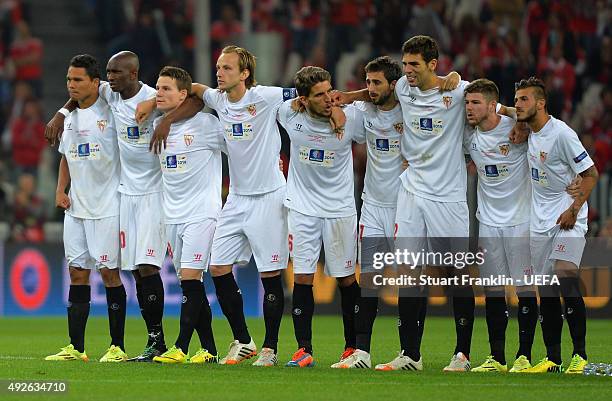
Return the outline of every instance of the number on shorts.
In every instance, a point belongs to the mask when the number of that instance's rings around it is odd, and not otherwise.
[[[364,230],[364,226],[365,225],[361,224],[359,226],[359,241],[362,241],[363,237]]]

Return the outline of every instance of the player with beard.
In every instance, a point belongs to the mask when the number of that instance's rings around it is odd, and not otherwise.
[[[586,202],[597,181],[598,173],[593,162],[575,132],[567,124],[549,115],[546,106],[546,89],[542,80],[533,77],[519,81],[516,86],[515,101],[518,120],[528,124],[531,130],[528,142],[528,160],[531,171],[532,194],[530,228],[530,251],[535,274],[544,275],[556,274],[560,285],[539,286],[541,326],[547,356],[533,367],[524,371],[528,373],[562,372],[561,339],[564,315],[568,324],[573,344],[572,358],[565,373],[581,375],[587,363],[586,344],[586,309],[580,288],[579,267],[586,240],[588,206]],[[580,188],[576,197],[572,198],[565,190],[577,173],[581,176]],[[564,298],[565,311],[561,308],[560,296]]]

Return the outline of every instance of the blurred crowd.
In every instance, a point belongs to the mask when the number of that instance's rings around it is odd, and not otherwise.
[[[31,34],[30,21],[27,4],[17,0],[0,0],[0,222],[6,223],[3,229],[9,232],[4,234],[17,241],[40,241],[44,238],[43,225],[46,220],[45,200],[37,194],[37,182],[39,167],[45,151],[44,130],[45,124],[41,101],[43,94],[43,79],[42,72],[43,42]]]
[[[282,39],[284,59],[276,81],[262,84],[290,86],[293,73],[303,65],[319,65],[331,71],[336,88],[354,90],[364,87],[365,74],[362,68],[369,59],[386,54],[399,58],[402,41],[415,34],[428,34],[438,41],[442,52],[439,62],[440,75],[456,69],[467,81],[486,76],[498,84],[503,104],[513,105],[514,82],[534,74],[545,80],[549,92],[548,109],[551,114],[564,120],[575,129],[602,174],[612,173],[612,0],[296,0],[218,1],[210,0],[212,57],[215,61],[223,46],[232,43],[243,43],[246,36],[274,33]],[[0,185],[1,220],[10,221],[15,238],[23,238],[31,224],[40,224],[46,218],[35,205],[54,200],[41,198],[31,189],[43,150],[42,134],[44,127],[39,99],[42,94],[41,68],[42,42],[30,35],[26,7],[17,0],[0,0],[1,43],[0,78],[1,125],[3,129],[1,150]],[[180,65],[194,72],[194,17],[196,0],[82,0],[95,16],[98,26],[99,39],[106,47],[107,57],[123,49],[134,50],[141,59],[141,80],[153,84],[161,66],[169,64]],[[592,233],[612,235],[612,218],[601,219],[597,208],[591,207]],[[27,196],[26,209],[20,202]],[[20,180],[24,174],[33,177]]]

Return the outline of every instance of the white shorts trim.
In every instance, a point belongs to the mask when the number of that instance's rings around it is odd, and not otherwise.
[[[275,271],[287,268],[289,254],[287,238],[287,210],[283,203],[285,196],[285,186],[274,191],[260,195],[239,195],[230,193],[220,215],[213,240],[211,260],[211,265],[232,265],[236,263],[242,264],[247,263],[253,255],[259,272]]]
[[[64,218],[64,229],[63,236],[65,255],[68,266],[78,267],[85,269],[98,269],[102,268],[115,269],[119,266],[119,216],[110,217],[98,219],[82,219],[66,214]]]
[[[325,274],[332,277],[345,277],[355,273],[355,265],[357,254],[357,215],[338,218],[323,218],[305,215],[289,209],[289,240],[294,274],[315,274],[321,251],[321,244],[325,246]]]
[[[121,270],[137,270],[139,265],[151,265],[161,268],[166,255],[167,246],[163,213],[163,203],[162,192],[143,195],[131,195],[121,194],[120,219]]]
[[[558,225],[543,233],[531,231],[530,236],[530,250],[535,274],[546,275],[550,275],[554,273],[554,261],[561,260],[571,262],[579,269],[586,241],[585,237],[586,231],[584,228],[577,226],[570,230],[562,230]]]
[[[394,233],[396,210],[395,208],[375,206],[364,201],[361,211],[358,233],[358,262],[360,266],[361,272],[372,272],[376,271],[372,266],[373,254],[377,252],[393,252],[395,248],[394,241]]]
[[[181,224],[170,224],[166,225],[166,232],[168,240],[168,250],[172,258],[175,269],[179,278],[181,270],[185,268],[203,270],[204,272],[208,271],[213,238],[216,225],[216,219],[209,218],[201,221]]]
[[[529,249],[530,240],[529,235],[529,222],[514,226],[502,227],[489,226],[481,222],[479,225],[479,247],[485,250],[484,263],[480,266],[479,271],[481,277],[500,276],[511,277],[516,286],[523,286],[526,278],[533,276],[533,267],[531,263],[531,255]]]

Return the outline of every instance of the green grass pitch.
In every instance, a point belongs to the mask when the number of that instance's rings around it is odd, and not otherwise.
[[[528,375],[460,373],[456,374],[443,373],[442,369],[449,361],[454,343],[454,326],[451,318],[428,318],[422,348],[425,366],[424,372],[381,372],[358,370],[334,370],[328,367],[338,359],[343,347],[341,317],[316,315],[313,326],[316,367],[308,369],[290,369],[282,366],[296,349],[290,316],[284,316],[280,339],[280,366],[273,368],[254,368],[247,362],[237,366],[200,365],[118,364],[70,362],[46,362],[42,360],[45,355],[56,352],[67,343],[67,324],[64,318],[0,318],[0,379],[27,380],[67,380],[69,389],[67,394],[13,395],[0,392],[1,400],[20,399],[94,400],[115,401],[130,399],[151,401],[164,400],[342,400],[449,399],[454,401],[465,400],[608,400],[612,399],[612,377],[574,376],[546,374]],[[379,317],[376,321],[372,346],[373,365],[393,359],[399,349],[396,320],[390,317]],[[588,325],[588,349],[590,360],[596,362],[612,362],[612,322],[608,320],[589,320]],[[104,354],[109,342],[107,322],[104,317],[89,318],[86,337],[86,350],[92,362]],[[137,354],[143,348],[144,324],[139,317],[128,318],[126,330],[126,346],[129,356]],[[475,324],[471,358],[473,364],[478,364],[489,354],[485,321],[480,317]],[[231,338],[228,325],[222,317],[213,322],[220,355],[224,355]],[[511,320],[507,333],[507,358],[512,364],[517,342],[516,320]],[[249,319],[249,327],[259,347],[263,338],[264,327],[262,319]],[[178,330],[178,318],[166,318],[164,324],[168,343],[172,345]],[[566,367],[569,361],[571,349],[568,329],[564,326],[563,356]],[[543,357],[541,333],[538,327],[534,349],[534,359]],[[191,345],[192,354],[198,345],[195,333]]]

